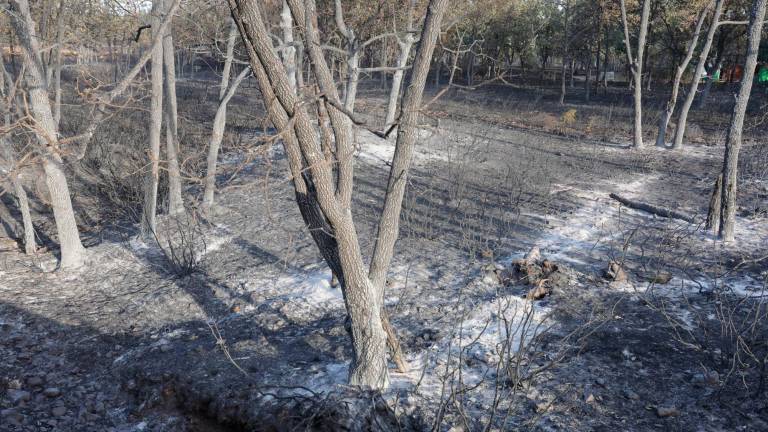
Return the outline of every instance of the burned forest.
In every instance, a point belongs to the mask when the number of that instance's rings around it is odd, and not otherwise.
[[[0,432],[430,431],[435,432],[548,431],[768,431],[768,0],[0,0]]]

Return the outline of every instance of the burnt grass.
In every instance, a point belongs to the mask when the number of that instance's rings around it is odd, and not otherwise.
[[[282,276],[318,272],[320,259],[296,209],[281,150],[262,138],[269,133],[257,89],[247,84],[231,103],[215,213],[198,224],[209,245],[226,236],[187,276],[172,274],[158,246],[137,247],[133,241],[139,207],[146,112],[127,108],[102,125],[83,162],[69,164],[75,203],[89,251],[88,267],[76,272],[55,272],[55,233],[45,206],[35,199],[35,224],[47,249],[32,258],[11,250],[0,251],[0,431],[431,430],[440,403],[410,402],[408,389],[394,389],[384,396],[341,386],[319,394],[317,384],[333,373],[328,367],[351,358],[342,309],[307,303],[291,294]],[[451,334],[457,293],[469,304],[481,304],[501,291],[461,291],[482,275],[490,257],[519,256],[544,239],[565,225],[578,223],[579,210],[595,203],[611,208],[607,194],[635,181],[645,181],[641,199],[703,217],[723,150],[716,131],[727,118],[727,109],[693,113],[692,120],[706,132],[690,153],[671,153],[661,150],[627,151],[629,105],[626,93],[615,89],[584,104],[573,94],[564,109],[556,105],[555,89],[535,90],[522,86],[451,93],[433,105],[424,121],[444,131],[420,144],[439,157],[421,159],[412,170],[394,266],[418,271],[393,274],[391,315],[407,354],[422,351]],[[678,431],[768,430],[765,384],[766,321],[758,309],[709,288],[672,295],[676,281],[749,277],[766,282],[766,241],[728,247],[702,247],[703,229],[635,212],[608,213],[606,239],[572,250],[575,285],[559,287],[541,302],[552,309],[558,329],[542,337],[541,353],[567,353],[511,400],[504,401],[505,416],[496,416],[492,430],[673,430]],[[203,79],[179,82],[184,171],[191,180],[202,175],[208,130],[217,98]],[[382,162],[359,158],[353,208],[364,250],[370,250],[388,167]],[[767,200],[764,146],[748,140],[744,150],[745,177],[739,198],[742,220],[766,223]],[[439,430],[482,430],[489,418],[480,406],[458,396],[445,410]],[[602,272],[610,259],[620,259],[636,287],[649,272],[670,272],[673,282],[648,295],[604,280]],[[742,353],[735,365],[723,324],[756,329],[741,339],[762,363]],[[372,83],[361,88],[360,110],[376,122],[386,94]],[[195,181],[189,180],[185,197],[191,212],[201,191]],[[566,109],[576,109],[576,123],[564,124],[561,116]],[[728,321],[706,318],[729,310]],[[74,120],[62,130],[74,132],[79,125]],[[575,341],[561,338],[572,331],[580,335]],[[690,315],[693,326],[686,328],[683,318]],[[66,118],[79,118],[74,106]],[[747,133],[759,137],[759,124]],[[558,253],[551,245],[544,255]]]

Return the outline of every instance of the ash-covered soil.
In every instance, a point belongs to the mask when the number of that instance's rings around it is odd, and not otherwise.
[[[139,240],[129,228],[90,239],[88,266],[76,272],[55,272],[55,255],[46,252],[32,258],[12,250],[0,254],[0,431],[407,430],[668,430],[701,431],[768,430],[768,414],[761,365],[742,350],[745,345],[765,367],[766,326],[763,307],[768,249],[765,179],[746,178],[741,191],[737,241],[724,246],[702,228],[713,177],[721,162],[721,147],[690,147],[680,154],[654,148],[633,152],[617,144],[553,136],[539,132],[497,126],[479,115],[473,122],[442,119],[439,130],[424,129],[404,208],[401,235],[386,291],[386,306],[403,344],[409,371],[391,371],[391,388],[381,395],[345,387],[350,351],[343,302],[299,217],[280,148],[263,148],[250,159],[235,151],[224,154],[218,205],[211,216],[181,223],[192,234],[197,266],[189,276],[174,275],[157,243]],[[354,208],[363,249],[370,250],[393,144],[360,130]],[[608,196],[610,192],[692,214],[694,224],[624,208]],[[513,278],[516,265],[534,246],[559,273],[536,279]],[[180,225],[166,218],[159,239],[175,238]],[[618,262],[625,277],[606,278],[610,261]],[[539,287],[547,287],[545,295],[528,295]],[[726,335],[739,333],[735,347]],[[255,131],[241,131],[250,140]]]

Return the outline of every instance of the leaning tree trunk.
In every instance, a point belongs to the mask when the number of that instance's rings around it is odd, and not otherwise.
[[[175,53],[170,24],[165,29],[163,44],[164,85],[166,100],[165,106],[166,128],[166,153],[168,169],[168,214],[177,215],[184,213],[184,206],[182,196],[182,181],[180,171],[178,154],[180,149],[178,135],[178,115],[176,91]],[[163,4],[163,0],[159,0],[163,6],[163,13],[167,15],[168,7]]]
[[[147,176],[142,219],[142,235],[146,238],[152,238],[156,232],[156,222],[159,174],[159,166],[163,111],[163,43],[153,45],[151,56],[151,89],[150,112],[149,143],[150,169]],[[158,29],[162,12],[162,0],[154,0],[152,10],[152,28]]]
[[[715,9],[705,43],[701,50],[698,60],[697,66],[693,76],[689,90],[680,112],[675,133],[674,141],[672,146],[673,150],[682,147],[686,128],[688,114],[696,96],[701,75],[704,70],[707,57],[711,48],[715,33],[716,33],[722,11],[723,10],[724,0],[716,0]]]
[[[699,14],[694,32],[689,42],[685,56],[681,63],[677,66],[674,77],[672,87],[672,91],[670,97],[665,106],[664,111],[660,114],[659,123],[659,128],[656,142],[656,146],[661,147],[666,147],[666,133],[669,123],[674,112],[679,92],[680,83],[683,75],[688,66],[693,56],[703,24],[705,20],[710,7],[709,3]]]
[[[34,121],[34,128],[40,149],[43,168],[54,214],[61,251],[60,267],[65,270],[79,267],[84,263],[85,249],[81,243],[63,163],[61,156],[57,130],[50,103],[42,60],[40,56],[41,51],[27,0],[14,0],[9,3],[12,10],[8,12],[17,37],[22,45],[24,60],[26,67],[26,79],[30,104]]]
[[[766,13],[766,6],[768,0],[754,0],[751,12],[744,70],[740,88],[733,111],[727,137],[722,174],[723,178],[722,201],[720,236],[724,241],[733,241],[735,236],[735,227],[738,159],[741,145],[743,124],[752,87],[757,62],[763,24]]]

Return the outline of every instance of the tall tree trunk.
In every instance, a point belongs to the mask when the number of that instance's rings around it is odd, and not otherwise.
[[[165,29],[162,52],[163,52],[165,103],[166,131],[166,153],[168,169],[168,212],[171,216],[184,213],[184,205],[182,197],[182,181],[180,171],[178,154],[180,150],[178,135],[178,114],[176,88],[175,53],[171,25],[168,25]],[[166,5],[162,0],[158,0],[163,2],[163,14],[168,15],[170,4]],[[173,18],[169,16],[169,21]]]
[[[641,19],[638,37],[636,57],[632,55],[625,0],[620,0],[621,11],[624,34],[624,39],[626,51],[634,82],[633,103],[634,112],[633,129],[633,146],[639,149],[643,147],[642,116],[642,79],[643,61],[648,30],[651,0],[643,0],[642,5]]]
[[[691,84],[679,114],[674,140],[672,147],[674,149],[678,149],[683,145],[684,135],[686,130],[687,118],[691,107],[695,99],[701,75],[704,70],[706,61],[719,23],[723,8],[724,0],[716,0],[715,8],[705,43],[699,55],[696,68],[692,79]]]
[[[85,249],[81,243],[63,163],[60,153],[58,134],[50,103],[42,60],[40,56],[41,51],[27,0],[14,0],[9,3],[12,10],[8,13],[17,36],[21,42],[26,68],[26,79],[32,113],[35,121],[35,130],[42,155],[42,161],[55,219],[61,251],[60,267],[65,270],[79,267],[84,263]]]
[[[163,111],[163,43],[153,45],[151,53],[151,89],[150,112],[149,144],[150,168],[147,177],[143,208],[142,224],[141,228],[144,238],[152,238],[156,232],[156,222],[159,176],[159,167]],[[153,29],[158,29],[163,9],[161,0],[153,0],[151,25]]]
[[[751,11],[745,62],[743,76],[731,119],[726,142],[722,175],[723,175],[722,204],[720,235],[725,241],[733,241],[735,236],[736,198],[737,192],[737,174],[739,153],[742,141],[742,128],[753,83],[761,37],[761,33],[766,13],[766,6],[768,0],[754,0]]]
[[[564,21],[563,44],[563,51],[561,71],[561,78],[560,89],[559,104],[564,105],[566,94],[566,67],[569,50],[569,29],[570,7],[570,0],[566,0],[564,6]]]
[[[676,69],[672,84],[672,91],[670,97],[665,106],[665,110],[660,113],[658,134],[657,135],[656,146],[661,147],[666,147],[666,131],[672,116],[674,112],[678,96],[681,79],[693,56],[703,24],[713,3],[708,3],[705,7],[699,14],[694,32],[688,44],[685,56]]]
[[[591,90],[591,84],[592,62],[592,56],[591,47],[587,47],[587,59],[585,81],[584,85],[585,93],[585,102],[590,102]]]

